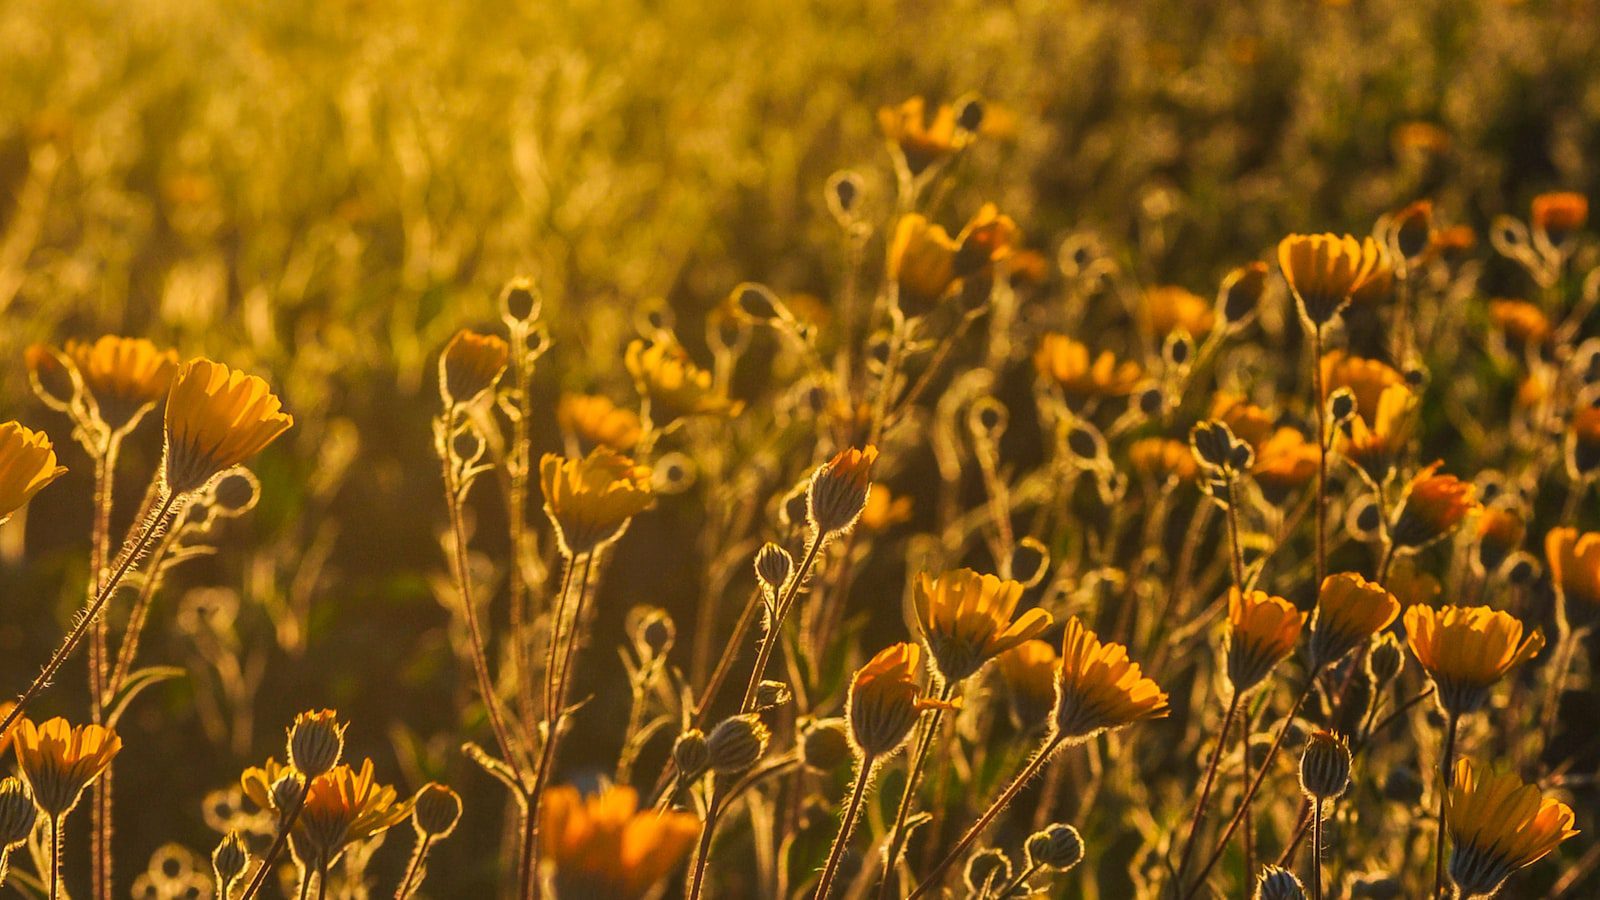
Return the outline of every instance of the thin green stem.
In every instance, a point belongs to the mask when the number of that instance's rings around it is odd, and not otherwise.
[[[825,542],[825,536],[818,531],[809,541],[800,566],[795,572],[773,612],[769,626],[758,649],[758,654],[741,705],[741,714],[753,711],[760,684],[773,651],[778,643],[784,621]]]
[[[709,863],[716,824],[722,808],[721,786],[714,780],[697,846],[688,890],[685,896],[687,900],[699,900],[704,890],[705,876]]]
[[[815,894],[815,900],[827,900],[834,880],[855,827],[875,763],[871,757],[864,757],[858,763],[858,773],[853,786],[847,807],[832,845]]]
[[[60,867],[62,848],[62,838],[61,833],[62,817],[58,816],[49,817],[50,845],[49,890],[50,900],[60,900]]]
[[[1241,695],[1236,691],[1229,703],[1201,783],[1199,797],[1188,830],[1176,875],[1176,882],[1181,885],[1192,855],[1200,827],[1203,822],[1227,737],[1240,705]]]
[[[1446,800],[1451,780],[1459,721],[1459,716],[1453,712],[1448,713],[1441,760],[1441,772],[1442,776],[1437,816],[1437,828],[1435,846],[1435,862],[1433,887],[1430,897],[1444,897],[1444,862],[1446,822]]]
[[[1323,827],[1323,801],[1320,797],[1313,800],[1312,843],[1310,850],[1311,862],[1311,900],[1321,900],[1323,879],[1322,870]]]
[[[424,863],[433,839],[432,835],[420,835],[417,845],[412,855],[402,880],[397,888],[394,900],[407,900],[416,888],[413,884]]]

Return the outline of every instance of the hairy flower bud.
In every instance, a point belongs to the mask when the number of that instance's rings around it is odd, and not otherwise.
[[[310,711],[299,714],[289,731],[288,744],[288,757],[293,766],[311,779],[332,769],[339,761],[343,752],[345,726],[338,723],[336,710],[324,709],[319,711]]]
[[[1084,844],[1078,830],[1071,825],[1056,823],[1031,835],[1025,845],[1030,863],[1060,871],[1067,870],[1079,863],[1084,857]]]
[[[1312,734],[1303,752],[1300,767],[1300,780],[1303,792],[1312,799],[1325,801],[1336,798],[1343,794],[1349,785],[1351,758],[1347,743],[1339,734],[1320,730]]]
[[[728,718],[715,726],[706,740],[709,765],[718,774],[729,775],[742,773],[755,765],[765,751],[770,737],[770,732],[756,715],[748,714]]]
[[[456,826],[462,814],[462,802],[460,796],[448,786],[436,783],[430,783],[419,790],[415,797],[412,812],[413,825],[417,832],[426,837],[438,839],[448,836]]]

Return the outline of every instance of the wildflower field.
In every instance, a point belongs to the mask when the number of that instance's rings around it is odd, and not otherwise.
[[[671,898],[1261,900],[1600,897],[1600,636],[1600,226],[1600,7],[1591,0],[1048,0],[757,4],[629,0],[512,4],[345,0],[28,0],[0,5],[0,698],[0,896],[34,898]]]

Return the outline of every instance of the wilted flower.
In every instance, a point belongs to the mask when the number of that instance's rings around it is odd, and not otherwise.
[[[201,357],[182,364],[172,382],[165,413],[165,453],[162,471],[165,485],[170,491],[181,494],[197,490],[221,472],[246,461],[291,427],[294,419],[282,410],[281,403],[264,380]]]
[[[31,789],[39,809],[52,819],[59,820],[75,806],[83,790],[108,767],[121,748],[121,739],[113,732],[98,725],[71,726],[66,719],[58,717],[37,726],[29,719],[21,719],[14,729],[13,742],[18,768]]]
[[[1511,873],[1543,858],[1563,842],[1577,834],[1572,807],[1553,798],[1543,797],[1536,785],[1525,784],[1513,773],[1480,772],[1468,759],[1457,760],[1453,780],[1444,799],[1445,820],[1452,846],[1448,872],[1466,899],[1493,895]]]
[[[554,454],[545,454],[540,461],[540,484],[545,500],[545,510],[565,551],[571,556],[587,553],[618,538],[632,517],[650,506],[653,500],[650,483],[650,470],[604,447],[597,447],[584,458],[573,460]]]
[[[495,387],[506,369],[509,358],[509,347],[503,338],[462,329],[455,334],[443,350],[439,359],[439,385],[442,401],[447,408],[471,403]]]
[[[652,341],[636,340],[628,344],[623,361],[641,396],[647,399],[649,419],[658,427],[665,427],[679,419],[694,416],[729,416],[738,414],[743,405],[730,400],[713,382],[712,374],[696,365],[682,348],[675,343],[664,340]]]
[[[1468,607],[1446,606],[1437,609],[1417,604],[1406,610],[1404,621],[1408,643],[1419,662],[1437,684],[1440,703],[1452,715],[1472,713],[1482,708],[1491,686],[1513,669],[1535,656],[1545,646],[1544,638],[1538,628],[1524,636],[1524,623],[1507,613],[1484,606]]]
[[[1312,622],[1311,655],[1313,665],[1318,668],[1336,661],[1387,627],[1399,613],[1400,605],[1393,595],[1376,583],[1369,582],[1357,573],[1346,572],[1327,575],[1321,586]]]
[[[693,844],[701,825],[693,814],[676,811],[639,810],[637,791],[625,786],[608,786],[585,799],[575,787],[557,786],[546,792],[541,807],[540,856],[554,867],[553,879],[560,897],[605,897],[620,900],[639,900],[678,866]]]
[[[106,335],[91,343],[67,341],[64,352],[73,362],[101,420],[114,432],[131,430],[148,410],[166,396],[178,367],[178,356],[175,350],[159,350],[150,340]]]
[[[630,452],[638,442],[642,434],[642,424],[637,414],[631,410],[616,406],[609,398],[601,395],[563,394],[558,402],[556,413],[558,424],[564,432],[571,434],[588,444],[605,446],[620,453]]]
[[[1057,697],[1051,725],[1056,736],[1070,740],[1086,739],[1104,730],[1119,728],[1142,720],[1165,717],[1169,712],[1168,697],[1153,680],[1143,676],[1139,665],[1129,660],[1126,646],[1115,643],[1104,643],[1075,616],[1067,621],[1063,637],[1060,667],[1057,673]]]
[[[1350,300],[1352,294],[1371,278],[1382,262],[1383,251],[1371,237],[1360,240],[1348,235],[1340,236],[1332,234],[1296,235],[1285,237],[1278,245],[1278,259],[1285,278],[1296,299],[1302,317],[1309,327],[1320,328],[1334,318]]]
[[[0,423],[0,523],[4,523],[14,513],[29,501],[36,493],[66,472],[66,468],[59,466],[50,440],[44,433],[31,430],[16,421]]]
[[[1548,532],[1545,542],[1546,557],[1552,581],[1566,596],[1591,604],[1600,605],[1600,533],[1594,532],[1580,533],[1572,527],[1556,527]]]
[[[848,448],[839,452],[813,473],[807,492],[807,517],[819,537],[850,530],[866,506],[871,487],[871,469],[878,456],[877,448],[870,444],[863,448]]]
[[[906,741],[922,710],[946,705],[923,697],[920,681],[924,668],[919,644],[900,642],[881,650],[855,673],[849,689],[846,714],[853,744],[866,759],[876,760],[894,752]]]
[[[1473,485],[1450,475],[1435,474],[1442,463],[1436,462],[1419,472],[1413,479],[1390,524],[1390,538],[1397,547],[1414,548],[1423,546],[1453,531],[1476,507]]]
[[[963,682],[996,656],[1043,633],[1053,623],[1050,614],[1038,608],[1029,609],[1012,621],[1024,590],[1023,584],[962,568],[933,577],[920,573],[913,583],[912,598],[916,629],[946,684]]]
[[[1087,346],[1061,334],[1049,333],[1043,336],[1034,357],[1035,368],[1039,375],[1056,383],[1071,398],[1124,396],[1131,392],[1143,377],[1142,368],[1134,361],[1118,362],[1114,354],[1106,350],[1092,360]]]
[[[1236,587],[1230,589],[1228,600],[1229,629],[1227,633],[1227,674],[1235,692],[1243,695],[1261,684],[1277,664],[1292,653],[1298,641],[1306,616],[1287,600],[1256,590],[1242,592]]]

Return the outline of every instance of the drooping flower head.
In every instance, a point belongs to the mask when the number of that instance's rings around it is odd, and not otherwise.
[[[1517,510],[1500,505],[1482,507],[1476,523],[1476,551],[1471,558],[1480,575],[1488,574],[1497,570],[1508,556],[1521,546],[1526,528],[1524,518]]]
[[[68,340],[64,348],[66,356],[72,360],[101,420],[114,432],[130,431],[145,414],[166,396],[178,367],[178,356],[175,350],[161,350],[149,340],[106,335],[91,343]]]
[[[312,779],[293,836],[301,861],[315,871],[337,860],[347,847],[370,838],[405,820],[411,813],[410,800],[400,801],[395,788],[375,782],[372,760],[366,759],[358,771],[343,763]]]
[[[447,409],[472,403],[495,387],[507,367],[510,349],[505,340],[495,335],[483,334],[463,328],[453,336],[439,357],[439,387],[442,401]]]
[[[826,463],[818,467],[813,474],[807,490],[807,517],[818,537],[834,535],[849,530],[855,523],[865,508],[871,488],[871,471],[878,455],[876,447],[870,444],[862,448],[848,448],[837,453]]]
[[[921,680],[925,669],[920,645],[901,641],[881,650],[855,673],[849,689],[846,714],[852,743],[864,759],[877,760],[894,752],[904,745],[922,710],[944,705],[923,695]]]
[[[915,627],[943,680],[950,685],[966,680],[996,656],[1043,633],[1053,622],[1049,613],[1034,607],[1012,621],[1025,587],[1021,583],[962,568],[933,577],[923,572],[914,581],[912,595]]]
[[[1242,592],[1237,588],[1231,588],[1228,596],[1227,669],[1229,680],[1236,694],[1246,694],[1261,684],[1278,664],[1292,653],[1298,641],[1306,616],[1287,600],[1256,590]]]
[[[115,733],[98,725],[71,726],[66,719],[57,717],[36,726],[31,720],[23,719],[18,722],[13,733],[13,744],[18,766],[42,812],[54,819],[64,816],[75,806],[84,789],[108,767],[121,748],[121,740]]]
[[[1389,536],[1397,547],[1408,548],[1422,547],[1452,532],[1477,506],[1474,486],[1451,475],[1437,473],[1441,463],[1436,462],[1416,473],[1390,524]]]
[[[1448,871],[1464,898],[1493,896],[1511,873],[1537,862],[1566,840],[1578,834],[1573,809],[1557,799],[1542,796],[1537,786],[1523,783],[1515,774],[1483,771],[1464,758],[1456,762],[1453,779],[1444,799],[1444,818],[1452,845]]]
[[[50,440],[44,433],[31,430],[16,421],[0,423],[0,525],[42,489],[68,470],[59,466]]]
[[[554,526],[562,547],[570,557],[587,553],[618,538],[632,517],[650,506],[653,501],[649,469],[602,446],[580,459],[568,459],[556,454],[545,454],[540,460],[540,484],[545,500],[545,512]]]
[[[1074,741],[1085,739],[1105,730],[1119,728],[1142,720],[1165,717],[1169,713],[1168,696],[1153,680],[1143,676],[1139,665],[1130,660],[1125,646],[1115,643],[1104,643],[1075,616],[1067,621],[1063,638],[1060,667],[1057,676],[1057,697],[1051,725],[1056,735]]]
[[[586,798],[571,786],[556,786],[545,794],[540,813],[540,858],[553,868],[553,878],[559,897],[605,897],[620,900],[639,900],[676,868],[692,846],[701,826],[693,814],[672,810],[661,812],[638,808],[637,791],[627,786],[608,786]]]
[[[1381,585],[1368,581],[1357,573],[1347,572],[1328,575],[1321,586],[1312,622],[1311,657],[1313,666],[1318,669],[1339,659],[1390,625],[1399,613],[1400,605],[1396,598]]]
[[[674,342],[663,340],[649,341],[635,340],[625,349],[624,364],[633,379],[640,395],[647,400],[649,417],[655,426],[663,428],[682,418],[693,416],[732,416],[739,412],[743,405],[730,400],[714,383],[712,373],[696,365],[682,348]]]
[[[1404,620],[1408,643],[1419,662],[1437,684],[1439,700],[1445,710],[1455,715],[1471,713],[1482,708],[1493,685],[1513,669],[1535,656],[1545,646],[1544,638],[1538,628],[1526,634],[1523,623],[1507,613],[1484,606],[1472,607],[1443,606],[1437,609],[1424,605],[1415,605],[1406,610]]]
[[[293,425],[293,418],[282,410],[282,404],[265,381],[204,358],[197,358],[182,365],[172,381],[165,412],[165,453],[162,472],[166,489],[179,494],[200,489],[218,474],[249,459]]]
[[[1546,558],[1552,582],[1567,596],[1592,605],[1600,605],[1600,532],[1579,533],[1574,527],[1558,527],[1550,530],[1545,539]]]
[[[1360,240],[1348,235],[1341,236],[1326,233],[1315,235],[1292,234],[1284,238],[1278,245],[1278,260],[1286,281],[1297,302],[1303,321],[1310,327],[1319,328],[1332,320],[1379,267],[1384,252],[1370,236]]]

